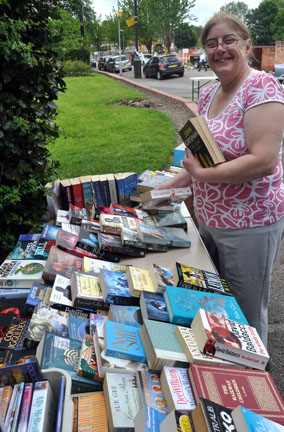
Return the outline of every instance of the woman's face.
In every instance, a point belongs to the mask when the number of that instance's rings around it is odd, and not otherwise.
[[[241,36],[227,23],[225,22],[214,26],[209,31],[206,41],[213,39],[217,39],[219,43],[217,47],[214,49],[207,48],[206,51],[208,60],[211,68],[221,80],[224,79],[233,79],[239,75],[241,76],[248,68],[248,57],[251,45],[251,40],[238,40],[231,45],[220,44],[225,36],[227,38],[229,37],[237,39],[242,39]]]

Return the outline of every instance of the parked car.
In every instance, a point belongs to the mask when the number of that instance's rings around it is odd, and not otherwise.
[[[121,67],[122,71],[128,70],[130,71],[132,70],[132,66],[131,64],[125,55],[120,55],[122,56],[117,55],[119,56],[109,57],[109,59],[107,61],[106,67],[108,72],[112,72],[112,73],[121,71],[120,70],[120,61],[121,63]]]
[[[139,54],[139,57],[141,61],[141,65],[143,66],[149,61],[152,56],[151,54],[146,53],[143,53]]]
[[[280,82],[284,82],[284,63],[280,64],[275,64],[273,69],[273,73],[274,77],[276,77]]]
[[[166,55],[154,56],[144,65],[143,69],[143,73],[146,78],[151,77],[155,77],[160,80],[167,76],[171,75],[176,74],[182,77],[184,74],[184,66],[182,61],[174,54],[168,54]]]
[[[106,71],[107,69],[107,60],[108,60],[110,56],[103,56],[105,57],[101,57],[98,61],[98,68],[99,70],[103,70]]]

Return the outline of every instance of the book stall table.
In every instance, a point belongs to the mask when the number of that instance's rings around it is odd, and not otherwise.
[[[215,76],[208,76],[204,77],[194,77],[190,78],[192,86],[192,101],[194,101],[194,97],[196,93],[197,95],[197,99],[198,99],[200,94],[200,90],[205,86],[211,82],[217,80],[217,77]]]

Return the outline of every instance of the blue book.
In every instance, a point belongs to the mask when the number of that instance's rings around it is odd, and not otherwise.
[[[105,269],[101,269],[99,276],[99,281],[103,297],[106,303],[114,304],[137,305],[139,304],[139,299],[131,296],[128,286],[125,272],[114,271]]]
[[[204,292],[178,287],[170,286],[166,286],[165,292],[163,294],[170,320],[170,322],[179,325],[190,326],[193,319],[197,311],[201,308],[220,316],[248,325],[248,323],[234,296],[226,296],[221,294]]]
[[[105,354],[107,356],[119,358],[147,364],[147,361],[143,346],[138,332],[138,328],[110,321],[107,320],[104,325],[104,332]]]
[[[143,291],[140,298],[140,306],[143,319],[149,319],[159,321],[169,322],[169,317],[163,295],[162,293],[154,293]]]
[[[126,205],[126,206],[130,205],[130,194],[134,193],[138,193],[138,177],[136,173],[118,173],[120,174],[115,174],[116,185],[117,189],[118,203],[122,205]]]
[[[65,388],[65,377],[63,376],[61,376],[60,382],[60,386],[58,400],[58,407],[57,412],[56,425],[55,432],[61,432],[63,415],[64,402]]]
[[[88,318],[87,319],[80,317],[69,316],[68,319],[68,323],[69,337],[77,340],[82,341],[85,335],[86,334],[90,334],[90,322]]]
[[[134,420],[135,430],[142,430],[146,432],[160,432],[160,425],[163,420],[167,417],[167,415],[149,406],[146,406],[139,410],[139,411]]]
[[[240,405],[233,410],[231,414],[237,431],[246,432],[253,432],[251,431],[260,432],[284,432],[284,426],[258,414]]]
[[[142,326],[142,319],[140,309],[138,306],[113,305],[112,305],[110,305],[109,314],[109,319],[112,321],[132,326],[139,328]]]
[[[92,179],[94,193],[96,204],[99,205],[104,206],[104,201],[102,192],[100,179],[98,175],[95,175],[91,177]]]
[[[52,290],[52,287],[38,282],[34,282],[32,287],[29,292],[26,303],[24,309],[24,313],[32,314],[37,304],[41,304],[47,306],[49,305],[49,302]]]

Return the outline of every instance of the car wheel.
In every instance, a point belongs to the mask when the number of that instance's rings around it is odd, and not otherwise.
[[[199,66],[199,60],[194,60],[194,67],[197,69]]]
[[[183,77],[184,76],[184,72],[182,72],[178,74],[180,75],[178,76]]]
[[[163,78],[163,77],[160,71],[158,70],[156,75],[158,80],[162,80]]]

